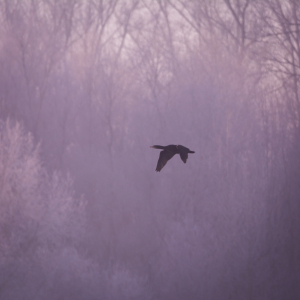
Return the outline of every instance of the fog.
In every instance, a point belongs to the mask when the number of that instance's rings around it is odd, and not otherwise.
[[[277,1],[267,0],[193,0],[117,1],[76,0],[0,1],[0,299],[173,299],[256,299],[300,299],[300,85],[300,3],[296,0]],[[185,165],[176,154],[160,172],[155,172],[159,151],[148,146],[180,144],[193,150]]]

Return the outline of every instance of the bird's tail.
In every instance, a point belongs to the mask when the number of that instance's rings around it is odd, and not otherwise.
[[[187,153],[195,153],[195,151],[191,151],[191,150]]]

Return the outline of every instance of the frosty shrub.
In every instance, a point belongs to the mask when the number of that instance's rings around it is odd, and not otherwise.
[[[74,195],[70,176],[62,176],[58,171],[49,176],[43,167],[39,152],[39,145],[35,145],[32,135],[24,130],[20,124],[9,120],[0,123],[0,202],[1,206],[0,217],[0,297],[18,299],[23,294],[31,295],[33,291],[38,294],[45,296],[46,285],[53,285],[54,276],[50,275],[55,271],[65,277],[65,273],[69,271],[69,276],[78,278],[78,274],[69,269],[69,261],[64,267],[65,248],[76,257],[74,268],[81,269],[86,266],[85,260],[80,257],[76,250],[83,232],[84,224],[84,203],[82,199],[77,199]],[[56,283],[59,278],[56,273]],[[64,272],[57,272],[60,268]]]
[[[39,157],[39,147],[34,145],[32,136],[23,132],[21,125],[17,123],[13,125],[10,121],[0,123],[0,201],[1,205],[0,218],[0,225],[1,229],[0,262],[4,263],[5,260],[14,259],[15,256],[19,257],[19,250],[26,251],[29,246],[32,242],[32,239],[43,211],[41,196],[41,187],[43,179],[43,171]]]

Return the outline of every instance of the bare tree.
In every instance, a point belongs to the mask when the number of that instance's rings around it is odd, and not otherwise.
[[[269,65],[270,70],[279,80],[281,86],[287,98],[286,106],[291,117],[294,127],[297,127],[296,123],[298,123],[300,110],[299,89],[299,77],[300,55],[300,36],[299,21],[300,7],[298,1],[289,0],[285,3],[278,1],[266,1],[266,5],[270,12],[270,16],[264,18],[267,30],[265,35],[269,37],[270,42],[273,47],[269,50],[267,61],[271,62]]]

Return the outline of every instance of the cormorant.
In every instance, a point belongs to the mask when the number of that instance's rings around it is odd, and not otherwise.
[[[151,148],[158,149],[162,149],[164,150],[160,152],[160,154],[156,169],[157,172],[160,172],[162,169],[171,158],[176,154],[180,154],[181,159],[185,164],[188,157],[188,153],[195,153],[195,152],[181,145],[171,145],[165,146],[153,145],[155,146],[150,146]]]

